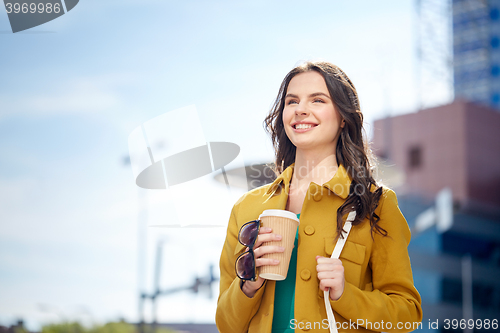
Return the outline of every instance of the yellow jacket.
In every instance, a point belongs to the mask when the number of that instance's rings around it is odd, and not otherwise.
[[[352,228],[340,257],[343,264],[346,284],[343,294],[337,302],[330,300],[340,332],[398,331],[405,332],[415,330],[422,319],[421,298],[413,283],[412,273],[407,248],[411,237],[408,225],[398,207],[396,194],[385,187],[376,212],[380,218],[379,225],[389,233],[385,238],[376,232],[372,236],[368,219]],[[275,288],[275,281],[267,280],[251,299],[240,290],[240,281],[235,274],[235,259],[246,248],[237,241],[238,231],[244,223],[256,219],[265,209],[285,209],[294,165],[290,165],[273,183],[249,191],[237,201],[231,212],[226,238],[220,260],[220,290],[216,314],[216,323],[220,333],[271,333]],[[294,314],[296,319],[290,324],[295,331],[328,332],[328,322],[324,304],[323,293],[320,289],[316,269],[316,255],[330,257],[335,244],[337,210],[348,196],[351,181],[345,168],[340,165],[336,175],[324,185],[310,184],[300,215]]]

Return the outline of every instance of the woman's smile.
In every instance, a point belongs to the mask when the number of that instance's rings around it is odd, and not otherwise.
[[[318,126],[317,124],[305,123],[295,123],[297,124],[292,124],[292,129],[293,127],[294,132],[299,133],[303,133],[312,130]]]

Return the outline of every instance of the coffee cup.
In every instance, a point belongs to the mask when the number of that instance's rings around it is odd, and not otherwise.
[[[284,210],[274,209],[266,210],[258,217],[263,227],[268,227],[272,229],[272,233],[282,235],[282,240],[265,242],[261,246],[282,246],[285,250],[284,252],[272,253],[263,255],[262,258],[267,258],[280,260],[278,265],[265,265],[260,267],[259,276],[266,279],[279,281],[286,279],[290,260],[298,227],[300,222],[296,215],[292,212]]]

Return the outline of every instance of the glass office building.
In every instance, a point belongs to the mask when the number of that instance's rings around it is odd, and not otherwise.
[[[453,10],[453,53],[454,87],[455,98],[463,98],[475,102],[488,105],[500,110],[500,0],[453,0],[452,6]]]

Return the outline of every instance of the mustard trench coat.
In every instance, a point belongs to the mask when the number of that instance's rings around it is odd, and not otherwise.
[[[421,298],[413,283],[412,273],[407,248],[411,237],[408,225],[398,207],[396,195],[392,190],[384,188],[376,213],[380,218],[379,225],[389,233],[386,237],[371,232],[368,219],[352,228],[340,257],[344,267],[345,287],[343,294],[337,301],[330,300],[340,332],[392,331],[405,332],[416,330],[422,319]],[[216,314],[216,323],[220,333],[271,333],[275,290],[275,281],[267,280],[251,299],[240,290],[240,280],[235,273],[235,260],[246,248],[238,242],[238,233],[242,224],[257,219],[265,209],[285,209],[294,165],[290,165],[273,183],[255,189],[242,196],[236,203],[231,211],[226,238],[220,259],[220,290]],[[328,322],[322,292],[319,287],[316,268],[316,255],[330,257],[335,246],[337,209],[342,205],[349,193],[351,180],[345,168],[341,164],[333,178],[322,186],[312,182],[309,186],[300,216],[295,297],[294,319],[289,325],[297,332],[328,332]]]

